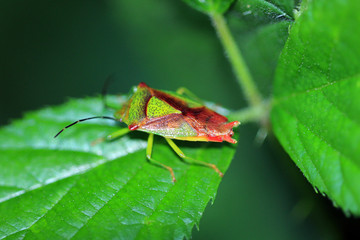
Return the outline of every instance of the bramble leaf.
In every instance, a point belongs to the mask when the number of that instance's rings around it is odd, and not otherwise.
[[[333,1],[317,0],[315,1],[307,1],[307,5],[293,26],[278,66],[274,89],[274,107],[272,111],[272,123],[276,135],[285,149],[312,185],[325,194],[346,212],[350,212],[356,215],[360,215],[360,100],[360,31],[358,27],[360,23],[358,12],[360,8],[360,2],[356,0],[337,0]]]
[[[182,0],[192,7],[198,10],[207,14],[218,13],[223,13],[228,10],[228,9],[234,0]]]
[[[148,162],[145,156],[147,133],[133,132],[114,141],[91,145],[92,141],[115,131],[124,126],[109,120],[97,120],[84,122],[66,130],[57,139],[53,138],[58,130],[77,119],[98,115],[110,115],[109,110],[104,111],[99,97],[77,100],[72,100],[62,106],[52,107],[29,113],[21,120],[15,121],[10,125],[0,129],[0,238],[59,239],[175,239],[189,238],[194,225],[198,223],[208,202],[215,197],[218,186],[221,180],[217,173],[211,169],[182,162],[162,138],[156,136],[153,151],[153,158],[172,167],[177,178],[176,184],[172,183],[169,172]],[[226,171],[235,152],[235,146],[228,144],[199,143],[193,142],[187,143],[176,141],[184,153],[194,158],[216,164],[222,171]]]

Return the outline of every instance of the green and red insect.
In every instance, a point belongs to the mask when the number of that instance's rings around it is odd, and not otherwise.
[[[115,112],[114,118],[105,116],[99,116],[81,119],[67,126],[54,136],[57,137],[63,130],[80,122],[97,118],[111,119],[126,123],[129,128],[123,128],[100,140],[111,140],[126,134],[127,132],[136,130],[149,133],[148,142],[146,153],[148,160],[153,163],[161,166],[168,170],[171,174],[173,181],[177,181],[172,168],[161,163],[151,157],[154,135],[158,135],[164,137],[173,150],[182,158],[190,163],[198,164],[212,168],[222,177],[223,173],[218,169],[216,165],[190,158],[185,155],[174,142],[172,139],[190,141],[223,142],[236,143],[236,140],[232,138],[233,134],[233,127],[236,127],[241,123],[237,121],[229,122],[226,117],[208,108],[190,92],[182,87],[176,92],[162,91],[151,88],[144,83],[141,83],[133,89],[133,93],[121,109]],[[187,98],[183,95],[187,93]]]

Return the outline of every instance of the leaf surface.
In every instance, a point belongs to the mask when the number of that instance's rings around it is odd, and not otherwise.
[[[194,225],[198,223],[209,200],[214,198],[221,179],[212,169],[183,163],[161,137],[156,137],[153,149],[153,158],[172,167],[177,178],[176,184],[172,183],[169,172],[146,161],[145,153],[147,134],[139,132],[132,132],[128,135],[111,142],[102,143],[92,146],[91,141],[115,131],[124,126],[108,120],[97,120],[84,122],[66,130],[57,139],[52,138],[59,129],[75,120],[94,115],[110,115],[103,107],[100,98],[90,98],[79,100],[72,100],[61,106],[47,108],[27,114],[22,120],[18,120],[0,130],[0,217],[0,238],[9,239],[139,239],[175,239],[189,238]],[[224,173],[228,167],[235,151],[235,147],[228,144],[196,143],[184,143],[176,141],[184,153],[194,158],[216,164]]]
[[[271,116],[272,123],[276,135],[285,149],[313,186],[324,193],[346,212],[350,212],[356,215],[360,215],[360,100],[360,29],[356,26],[360,25],[360,17],[358,13],[360,2],[356,0],[336,1],[315,0],[307,2],[305,9],[292,27],[286,46],[280,58],[275,81],[274,92],[275,101]]]
[[[293,0],[271,0],[273,1],[265,0],[242,0],[235,3],[234,9],[240,14],[248,20],[248,25],[252,26],[257,25],[261,23],[263,24],[269,22],[277,22],[285,20],[289,21],[293,21],[293,11],[295,4]]]

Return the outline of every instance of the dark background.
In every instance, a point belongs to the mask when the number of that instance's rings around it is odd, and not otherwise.
[[[24,112],[36,110],[45,106],[61,104],[70,98],[78,98],[100,94],[105,79],[113,74],[115,80],[109,89],[109,93],[127,93],[131,87],[143,81],[153,88],[174,90],[182,86],[186,87],[203,99],[210,100],[232,109],[238,109],[246,106],[245,102],[208,17],[192,9],[181,1],[158,0],[88,1],[83,0],[71,1],[36,1],[12,0],[0,2],[0,77],[1,81],[0,104],[0,126],[10,124],[13,119],[21,118]],[[194,229],[193,239],[331,239],[350,238],[359,222],[345,216],[340,210],[333,207],[330,201],[316,193],[271,135],[262,146],[253,143],[258,127],[252,124],[243,125],[237,153],[219,189],[215,203],[207,208],[200,223],[200,232]],[[255,63],[253,56],[259,54],[253,50],[244,50],[252,71],[260,79],[259,86],[265,95],[269,95],[277,57],[286,37],[286,23],[278,37],[277,32],[269,37],[279,38],[277,46],[245,39],[239,43],[242,47],[260,43],[260,48],[270,48],[269,53],[273,58],[269,68],[265,70]]]

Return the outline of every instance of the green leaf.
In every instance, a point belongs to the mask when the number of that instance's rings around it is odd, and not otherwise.
[[[258,83],[258,87],[264,96],[268,96],[272,94],[272,87],[275,71],[280,53],[284,46],[288,35],[288,31],[289,27],[292,23],[291,15],[284,14],[287,8],[291,8],[294,4],[292,0],[283,1],[283,4],[275,5],[266,1],[260,0],[256,1],[248,0],[237,1],[233,8],[228,12],[227,17],[230,28],[247,64],[250,71],[255,82]]]
[[[239,15],[239,17],[243,17],[249,24],[253,28],[254,25],[262,24],[270,22],[277,22],[285,20],[293,20],[293,11],[295,4],[293,0],[274,0],[270,1],[266,0],[242,0],[235,3],[234,9]]]
[[[0,238],[61,239],[175,239],[189,238],[194,225],[198,223],[209,200],[214,198],[221,179],[215,171],[199,166],[186,164],[179,159],[162,138],[156,137],[153,152],[153,158],[172,167],[177,178],[177,183],[172,183],[169,172],[148,162],[145,156],[147,134],[140,132],[132,132],[128,135],[111,142],[102,143],[92,146],[90,142],[117,130],[120,126],[109,120],[97,120],[84,122],[66,130],[57,139],[52,138],[60,128],[78,119],[96,115],[111,115],[103,109],[100,97],[78,100],[72,100],[60,107],[51,107],[27,114],[24,119],[15,121],[10,125],[0,129]],[[176,141],[184,153],[197,159],[213,163],[225,172],[235,152],[235,146],[227,144],[201,143]]]
[[[337,0],[332,1],[318,0],[309,2],[293,26],[278,66],[274,91],[274,105],[271,118],[275,133],[285,149],[314,187],[324,193],[346,212],[350,212],[356,215],[360,215],[360,100],[360,50],[359,46],[360,38],[360,17],[358,13],[360,2],[356,0]]]
[[[189,5],[195,9],[205,13],[208,14],[217,13],[221,13],[219,14],[226,12],[234,0],[182,0],[185,2]]]

